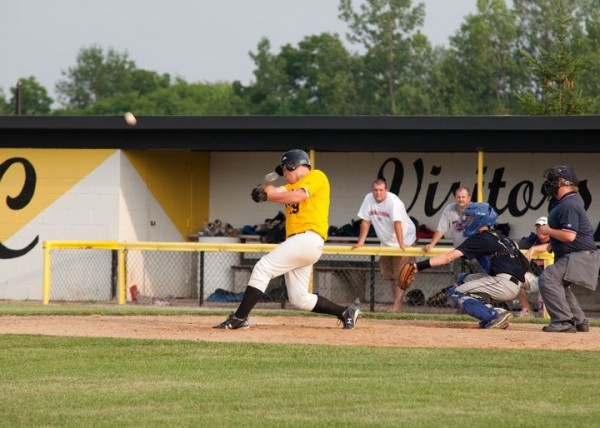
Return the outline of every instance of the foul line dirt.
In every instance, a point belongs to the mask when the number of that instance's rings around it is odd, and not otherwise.
[[[337,326],[337,320],[327,317],[285,316],[251,316],[249,329],[228,331],[213,329],[225,317],[205,316],[0,316],[0,334],[23,334],[61,336],[183,340],[227,342],[281,343],[363,346],[447,348],[534,349],[567,350],[600,350],[600,328],[592,327],[588,333],[543,333],[541,324],[512,323],[507,330],[480,330],[475,322],[461,322],[359,319],[355,330],[344,330]]]

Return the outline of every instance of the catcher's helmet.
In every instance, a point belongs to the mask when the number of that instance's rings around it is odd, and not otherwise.
[[[478,229],[483,226],[487,226],[491,227],[495,225],[498,216],[495,210],[487,203],[479,203],[471,202],[465,209],[463,213],[462,226],[464,237],[471,237],[475,235]]]
[[[542,186],[543,193],[547,196],[551,197],[556,195],[560,186],[562,185],[573,186],[578,186],[579,182],[578,178],[573,169],[567,166],[561,165],[556,165],[546,170],[544,174],[545,181]]]
[[[275,168],[275,171],[279,176],[283,176],[283,167],[289,171],[293,171],[298,167],[302,165],[306,165],[309,169],[311,168],[310,159],[306,152],[302,150],[298,149],[294,149],[288,151],[282,155],[279,165]]]

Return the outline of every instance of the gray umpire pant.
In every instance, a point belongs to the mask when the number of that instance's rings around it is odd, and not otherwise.
[[[551,265],[544,269],[539,278],[539,287],[544,303],[552,322],[573,321],[577,324],[582,323],[585,319],[585,315],[571,289],[570,284],[564,280],[569,258],[567,254],[557,260]]]

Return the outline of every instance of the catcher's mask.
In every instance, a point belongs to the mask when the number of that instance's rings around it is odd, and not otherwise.
[[[542,190],[545,195],[549,197],[556,197],[559,188],[564,185],[571,186],[578,186],[579,181],[573,169],[563,165],[558,165],[550,168],[545,171],[544,176],[545,180],[542,186]]]
[[[462,225],[463,235],[468,238],[474,236],[481,227],[486,226],[491,227],[495,225],[498,216],[495,210],[487,203],[482,203],[472,202],[464,209],[462,220]]]
[[[283,154],[280,161],[280,165],[275,168],[275,171],[279,176],[283,176],[283,170],[284,168],[289,171],[293,171],[297,168],[302,165],[306,165],[310,170],[311,168],[310,159],[307,153],[302,150],[298,149],[293,149]]]

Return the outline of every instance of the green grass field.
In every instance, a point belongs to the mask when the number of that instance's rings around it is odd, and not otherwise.
[[[204,426],[208,427],[353,426],[416,426],[585,427],[600,426],[600,356],[598,352],[447,349],[417,349],[307,345],[279,345],[182,341],[80,338],[14,335],[1,335],[0,340],[0,426]],[[0,314],[61,313],[97,313],[99,308],[79,307],[41,307],[36,305],[0,305]],[[122,308],[108,308],[111,314],[125,314]]]

